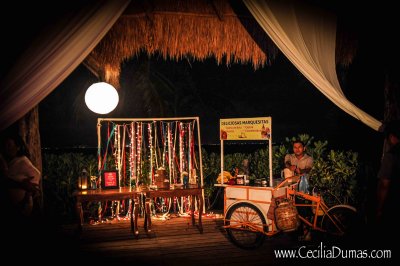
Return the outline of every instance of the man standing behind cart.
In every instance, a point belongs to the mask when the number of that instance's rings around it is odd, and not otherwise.
[[[295,140],[293,143],[293,154],[288,154],[285,156],[284,163],[285,161],[284,177],[287,178],[295,176],[307,175],[310,171],[313,166],[313,158],[309,155],[305,153],[306,149],[305,144],[299,140]]]
[[[293,142],[293,154],[287,154],[284,160],[285,164],[284,175],[285,178],[289,178],[293,176],[301,176],[300,181],[298,186],[298,190],[305,193],[309,193],[308,180],[308,174],[313,166],[313,158],[305,153],[306,148],[304,143],[298,139]],[[299,240],[311,240],[311,235],[306,225],[304,224],[300,227],[302,227],[302,234],[299,238]],[[311,211],[307,208],[299,208],[298,211],[302,216],[307,218],[311,216]],[[295,203],[302,204],[309,204],[309,202],[305,200],[297,198]],[[292,181],[297,181],[296,179]]]

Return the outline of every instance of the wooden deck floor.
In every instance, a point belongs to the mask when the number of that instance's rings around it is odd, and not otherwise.
[[[291,247],[298,245],[289,236],[283,235],[266,240],[263,246],[255,250],[244,250],[237,247],[228,240],[226,232],[222,227],[223,222],[222,218],[208,217],[203,217],[203,234],[200,234],[198,228],[191,225],[188,217],[174,217],[168,220],[153,220],[153,231],[147,235],[143,229],[143,219],[139,220],[140,237],[136,238],[130,233],[130,224],[126,221],[121,221],[109,224],[91,225],[86,225],[77,243],[80,255],[89,260],[107,262],[114,264],[125,262],[135,263],[135,265],[273,265],[283,263],[286,261],[275,259],[274,249]]]
[[[22,226],[2,227],[2,241],[6,244],[2,251],[2,257],[13,261],[24,262],[28,264],[75,265],[119,265],[128,263],[132,265],[160,265],[164,266],[175,265],[219,265],[303,265],[356,265],[361,261],[352,259],[339,260],[335,259],[280,259],[275,257],[275,250],[298,250],[303,247],[303,253],[309,250],[315,252],[319,250],[320,240],[315,239],[311,242],[298,242],[296,238],[287,234],[279,234],[266,240],[260,248],[253,250],[246,250],[238,248],[229,241],[226,232],[222,227],[223,219],[215,217],[203,217],[203,234],[200,233],[197,227],[192,227],[189,217],[172,217],[168,220],[159,220],[153,219],[153,229],[150,234],[146,234],[143,229],[143,219],[139,218],[139,235],[136,239],[131,232],[129,221],[119,221],[96,225],[85,224],[81,235],[75,233],[76,224],[71,224],[60,227],[49,221],[40,224],[39,229],[35,226],[22,231]],[[379,247],[382,242],[368,241],[367,233],[334,245],[341,248],[358,249],[372,249],[377,243]],[[325,243],[329,239],[324,238],[323,244],[332,247],[332,243]],[[380,265],[392,262],[390,260],[379,261]]]

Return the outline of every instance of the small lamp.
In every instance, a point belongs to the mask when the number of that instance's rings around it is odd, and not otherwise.
[[[84,168],[81,173],[78,179],[78,189],[83,190],[87,190],[88,188],[88,174],[86,169]]]
[[[109,113],[115,109],[118,104],[119,100],[118,92],[116,90],[113,86],[107,83],[103,82],[97,82],[99,83],[92,84],[87,90],[85,94],[85,102],[89,109],[94,112],[100,114],[105,114]]]

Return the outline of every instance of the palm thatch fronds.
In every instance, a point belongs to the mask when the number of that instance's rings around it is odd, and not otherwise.
[[[218,64],[249,63],[256,69],[272,62],[278,52],[277,48],[246,9],[241,1],[217,0],[155,0],[151,1],[133,1],[122,16],[118,20],[107,34],[92,52],[85,64],[94,70],[93,62],[97,65],[101,78],[119,88],[119,71],[121,63],[144,52],[150,56],[156,54],[160,55],[164,58],[177,59],[187,58],[201,61],[207,58],[214,57]],[[351,61],[353,52],[347,53],[345,49],[340,49],[339,58],[344,57],[347,65]],[[340,47],[349,48],[348,42]]]
[[[226,0],[214,1],[152,1],[153,5],[143,3],[133,2],[133,6],[129,7],[127,12],[118,20],[109,32],[92,52],[90,56],[99,66],[103,66],[102,75],[107,72],[117,73],[121,62],[135,56],[144,51],[149,55],[157,53],[166,58],[176,59],[189,58],[200,61],[210,57],[215,57],[218,64],[245,63],[252,63],[255,69],[261,67],[267,63],[267,55],[273,59],[277,51],[265,33],[260,32],[257,44],[244,25],[254,29],[258,23],[250,16],[239,17]],[[113,81],[116,81],[117,76],[113,75]],[[93,65],[87,60],[86,65]]]

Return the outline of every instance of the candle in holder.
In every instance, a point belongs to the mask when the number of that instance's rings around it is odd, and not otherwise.
[[[88,174],[85,168],[84,168],[81,173],[81,174],[78,179],[78,188],[81,190],[87,190],[88,188]]]

